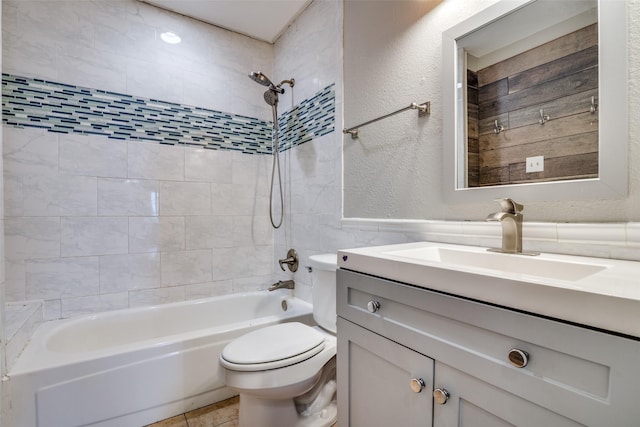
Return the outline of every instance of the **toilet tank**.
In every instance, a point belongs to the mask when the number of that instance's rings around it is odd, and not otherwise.
[[[312,292],[313,316],[316,323],[323,328],[331,332],[336,333],[336,283],[337,253],[325,254],[313,255],[309,257],[309,265],[312,269]]]

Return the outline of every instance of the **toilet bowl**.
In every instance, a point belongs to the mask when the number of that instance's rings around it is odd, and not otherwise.
[[[309,261],[312,272],[312,283],[314,318],[318,326],[310,326],[295,322],[274,325],[253,331],[229,343],[221,354],[219,362],[224,369],[226,385],[240,393],[239,427],[328,427],[334,424],[337,418],[335,370],[336,342],[335,280],[336,254],[310,256]]]

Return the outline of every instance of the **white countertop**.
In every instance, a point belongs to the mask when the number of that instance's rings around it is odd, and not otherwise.
[[[451,294],[603,329],[633,336],[640,337],[640,262],[551,254],[542,254],[534,258],[545,264],[573,263],[600,266],[600,270],[586,276],[568,280],[545,276],[545,272],[526,274],[420,259],[397,255],[401,251],[410,251],[426,248],[443,248],[485,254],[485,248],[428,242],[412,243],[342,250],[338,251],[338,267]],[[496,254],[508,263],[512,257],[523,257],[523,255]]]

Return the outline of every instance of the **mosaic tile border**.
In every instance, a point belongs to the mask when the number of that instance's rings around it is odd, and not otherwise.
[[[37,79],[17,76],[3,73],[2,92],[3,124],[19,127],[32,127],[45,129],[50,132],[101,135],[112,139],[145,141],[173,145],[180,144],[218,150],[234,150],[249,154],[271,154],[272,122],[235,114],[163,101]],[[333,131],[335,120],[335,96],[333,84],[281,115],[279,122],[281,152]]]
[[[283,114],[278,119],[278,129],[280,137],[280,151],[285,151],[294,147],[310,141],[316,138],[330,133],[335,130],[335,96],[334,85],[332,84]]]

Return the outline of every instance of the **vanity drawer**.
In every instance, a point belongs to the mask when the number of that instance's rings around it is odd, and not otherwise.
[[[640,341],[630,339],[452,296],[344,270],[338,270],[337,312],[339,316],[508,392],[586,425],[636,425],[640,417],[640,406],[637,402],[640,391]],[[517,367],[510,360],[510,353],[513,361],[525,366]],[[526,363],[519,355],[529,356]],[[447,384],[435,384],[437,388]]]

